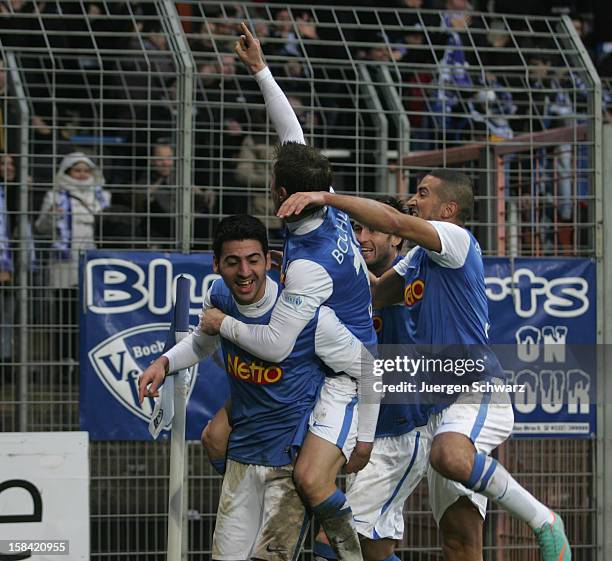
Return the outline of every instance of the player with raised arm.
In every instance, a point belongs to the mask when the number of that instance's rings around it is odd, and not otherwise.
[[[488,308],[481,251],[477,241],[465,227],[473,208],[473,189],[470,179],[459,171],[432,170],[418,185],[416,194],[409,200],[410,216],[375,201],[325,192],[307,192],[294,195],[285,202],[277,215],[283,218],[298,215],[305,209],[333,206],[347,213],[355,220],[371,228],[408,239],[417,244],[400,263],[373,283],[373,299],[376,306],[392,304],[403,300],[409,309],[414,343],[430,345],[488,345]],[[520,485],[489,453],[510,435],[513,424],[513,414],[508,394],[482,393],[475,404],[473,396],[461,395],[440,413],[431,417],[428,426],[433,438],[430,456],[429,491],[433,514],[441,529],[444,555],[447,561],[482,561],[482,530],[487,497],[530,526],[536,535],[544,561],[570,561],[571,552],[561,519]],[[498,371],[486,374],[495,377]]]
[[[333,309],[340,321],[365,345],[375,345],[376,339],[371,316],[371,298],[367,272],[347,215],[332,208],[322,208],[299,219],[286,222],[287,231],[281,280],[283,290],[267,325],[250,325],[215,310],[207,311],[202,320],[202,329],[211,334],[217,333],[266,360],[277,362],[289,354],[301,332],[323,304]],[[324,529],[340,559],[347,561],[360,561],[362,557],[351,510],[344,494],[336,485],[336,475],[345,463],[347,471],[357,471],[366,465],[372,450],[380,397],[368,384],[361,384],[356,443],[350,429],[357,401],[354,387],[346,377],[336,378],[328,377],[312,416],[308,434],[294,469],[294,480],[302,497]],[[243,33],[235,47],[236,52],[254,76],[262,92],[269,115],[280,138],[273,169],[271,190],[276,209],[291,193],[311,189],[329,189],[332,182],[331,167],[328,160],[313,148],[306,145],[300,124],[287,99],[265,64],[259,43],[243,23]]]
[[[301,333],[289,355],[278,362],[265,361],[223,337],[209,336],[198,329],[156,360],[144,371],[139,380],[140,400],[154,395],[165,375],[194,365],[221,345],[231,391],[231,405],[227,410],[232,427],[227,448],[227,469],[222,488],[213,543],[213,559],[221,561],[245,561],[250,558],[274,561],[290,561],[296,558],[305,535],[310,516],[295,489],[292,478],[292,447],[300,445],[304,434],[303,428],[313,407],[327,371],[342,372],[358,378],[369,356],[361,343],[339,321],[331,309],[322,306]],[[213,283],[204,299],[204,310],[213,306],[250,324],[267,323],[279,294],[279,286],[265,275],[269,267],[267,234],[263,224],[254,217],[244,215],[225,218],[218,225],[214,242],[214,268],[223,278]]]
[[[430,441],[426,428],[430,406],[413,404],[381,404],[373,449],[369,462],[347,485],[347,499],[352,508],[357,529],[360,536],[364,561],[400,561],[394,551],[397,542],[402,540],[404,527],[403,504],[427,473]],[[400,237],[373,230],[357,222],[353,227],[367,266],[370,272],[378,278],[403,259],[400,253],[404,241]],[[373,310],[373,317],[379,345],[396,345],[409,343],[411,339],[408,309],[400,303]],[[316,556],[330,560],[335,558],[329,546],[324,542],[325,536],[320,532],[315,543],[314,551]],[[378,200],[401,212],[407,212],[404,204],[394,197],[385,197]]]

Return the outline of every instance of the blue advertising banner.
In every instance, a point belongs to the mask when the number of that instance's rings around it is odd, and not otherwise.
[[[96,251],[85,254],[81,269],[80,361],[81,365],[80,398],[80,423],[82,430],[88,431],[92,440],[150,440],[148,425],[154,406],[154,400],[148,397],[141,406],[138,400],[137,380],[140,373],[162,352],[170,325],[177,277],[183,275],[191,280],[190,301],[190,325],[197,325],[204,295],[210,285],[218,276],[213,273],[212,254],[197,254],[127,253]],[[216,354],[200,363],[188,404],[186,439],[199,440],[202,429],[224,402],[230,393],[221,356]],[[168,436],[166,430],[159,437]]]
[[[148,424],[154,405],[153,399],[146,399],[142,406],[138,403],[137,380],[143,369],[161,353],[170,323],[176,278],[182,274],[191,280],[190,301],[190,324],[196,326],[206,290],[217,276],[212,271],[212,254],[187,254],[93,251],[87,253],[81,263],[81,350],[80,419],[81,429],[88,431],[92,440],[149,440]],[[485,270],[490,321],[490,339],[493,344],[532,344],[534,349],[543,344],[572,345],[594,345],[596,341],[596,311],[595,262],[585,259],[529,259],[485,258]],[[527,385],[532,393],[530,398],[515,404],[515,436],[553,436],[590,437],[595,433],[594,383],[589,374],[573,370],[560,374],[564,396],[562,407],[545,402],[551,385],[541,382],[540,373],[526,370],[509,373],[511,379]],[[200,363],[188,405],[187,416],[187,439],[199,440],[202,429],[228,397],[228,386],[221,356],[217,354]],[[550,360],[552,370],[560,355],[553,353]],[[541,364],[547,357],[534,357],[534,363]]]

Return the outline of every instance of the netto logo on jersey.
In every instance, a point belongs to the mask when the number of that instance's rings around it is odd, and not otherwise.
[[[261,361],[256,361],[246,362],[238,355],[227,354],[227,371],[229,375],[246,382],[264,385],[277,383],[282,379],[284,372],[280,366],[272,364],[266,364]]]
[[[382,330],[383,324],[383,320],[381,316],[373,316],[373,325],[376,332],[376,333],[380,333]]]
[[[425,283],[421,279],[417,279],[405,287],[404,294],[404,301],[407,306],[412,306],[423,298],[424,294]]]

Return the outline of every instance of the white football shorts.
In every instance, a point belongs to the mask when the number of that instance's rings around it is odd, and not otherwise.
[[[219,502],[212,548],[212,559],[220,561],[241,561],[255,558],[270,561],[291,561],[297,558],[308,530],[310,518],[295,488],[292,477],[293,466],[271,467],[244,464],[228,459]]]
[[[512,432],[514,417],[510,398],[507,392],[498,393],[463,394],[450,406],[441,412],[430,417],[428,425],[428,429],[433,438],[438,434],[446,432],[455,432],[467,436],[474,444],[478,452],[489,454],[507,439]],[[462,496],[467,496],[478,509],[484,520],[486,513],[487,498],[483,495],[478,494],[459,483],[445,478],[429,467],[428,472],[429,498],[434,518],[438,524],[446,510]]]
[[[356,381],[347,375],[342,374],[337,376],[327,377],[321,389],[320,394],[309,420],[309,431],[317,436],[334,444],[341,450],[348,461],[357,440],[358,398],[357,385]]]
[[[370,539],[388,538],[402,540],[404,527],[403,506],[405,501],[427,473],[429,459],[430,439],[425,427],[421,427],[399,436],[376,438],[370,460],[366,467],[355,475],[347,477],[347,499],[353,511],[355,523],[359,534]]]

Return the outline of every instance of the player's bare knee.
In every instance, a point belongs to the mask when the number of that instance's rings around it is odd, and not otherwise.
[[[316,469],[310,469],[308,463],[302,463],[298,462],[293,472],[293,478],[297,491],[305,502],[311,506],[315,506],[319,502],[320,488],[320,477]]]
[[[446,478],[462,482],[467,481],[471,474],[473,463],[473,452],[468,448],[463,448],[450,445],[442,441],[438,442],[434,442],[431,449],[429,458],[430,464],[434,470]]]

